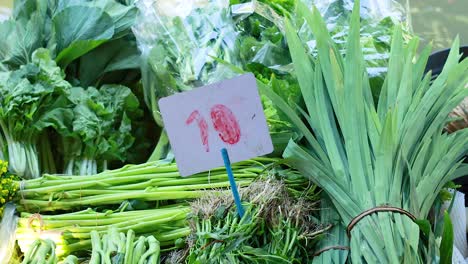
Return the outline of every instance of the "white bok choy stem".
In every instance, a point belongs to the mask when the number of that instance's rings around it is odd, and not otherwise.
[[[16,233],[18,218],[15,214],[16,208],[12,203],[9,203],[4,207],[2,219],[0,223],[0,264],[6,264],[10,263],[10,259],[14,250],[15,243],[16,239]]]

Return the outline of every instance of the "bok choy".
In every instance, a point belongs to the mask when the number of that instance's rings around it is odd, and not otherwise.
[[[38,178],[42,171],[54,173],[55,171],[50,145],[44,145],[45,141],[41,141],[42,147],[38,148],[39,141],[45,130],[50,127],[58,128],[65,127],[64,123],[71,119],[72,112],[69,107],[71,103],[68,99],[71,85],[63,79],[64,75],[61,70],[50,57],[48,50],[39,49],[32,54],[32,62],[22,66],[17,70],[0,73],[0,139],[0,146],[3,152],[3,157],[9,161],[11,172],[23,178]]]

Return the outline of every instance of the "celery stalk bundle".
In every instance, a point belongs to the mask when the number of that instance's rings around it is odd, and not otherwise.
[[[190,177],[181,177],[175,164],[163,163],[159,161],[136,165],[128,165],[116,170],[106,171],[92,176],[69,176],[47,175],[37,179],[20,182],[16,182],[16,189],[20,190],[16,196],[19,206],[18,211],[39,212],[62,210],[74,210],[91,206],[117,205],[127,200],[156,201],[162,201],[198,198],[208,190],[225,188],[229,187],[228,177],[224,168],[215,169],[207,173],[198,174]],[[242,162],[232,166],[238,185],[242,187],[251,183],[264,169],[267,164],[275,161],[271,159],[264,158]]]
[[[305,45],[297,35],[298,30],[286,20],[286,35],[306,109],[301,109],[302,116],[297,116],[292,108],[269,88],[259,82],[261,88],[291,120],[304,136],[302,141],[291,141],[284,154],[289,163],[322,187],[331,199],[345,227],[360,213],[375,207],[387,205],[404,209],[419,219],[426,219],[439,193],[447,182],[467,173],[468,167],[459,164],[468,149],[468,129],[462,129],[450,135],[443,133],[449,114],[468,94],[464,87],[468,82],[468,60],[459,61],[459,42],[457,38],[442,72],[432,83],[430,74],[423,73],[430,51],[428,46],[417,57],[418,39],[414,38],[404,45],[400,26],[395,27],[387,73],[377,105],[373,100],[359,40],[360,21],[359,14],[359,1],[355,1],[346,54],[341,56],[328,33],[326,26],[317,9],[312,12],[303,4],[299,4],[298,9],[315,35],[317,42],[317,58],[313,58],[306,52]],[[379,212],[364,217],[351,231],[350,254],[353,263],[424,263],[428,260],[438,260],[439,250],[430,243],[420,241],[420,227],[408,217],[397,213]]]
[[[97,234],[102,235],[106,233],[110,227],[114,228],[119,232],[127,232],[131,229],[137,235],[153,235],[160,243],[162,247],[169,248],[174,246],[178,240],[183,240],[190,232],[186,222],[186,218],[191,209],[187,206],[173,206],[166,208],[134,211],[98,213],[90,209],[78,212],[58,215],[43,215],[22,213],[18,224],[17,235],[18,244],[23,252],[27,251],[37,238],[47,238],[53,241],[57,246],[56,254],[60,257],[66,256],[72,253],[88,250],[90,250],[92,245],[92,231],[97,232]]]

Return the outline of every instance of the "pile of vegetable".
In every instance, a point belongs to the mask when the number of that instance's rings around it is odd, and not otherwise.
[[[439,199],[439,194],[449,181],[466,174],[468,166],[459,164],[468,149],[468,130],[464,129],[449,135],[442,132],[449,119],[449,114],[468,94],[465,86],[468,82],[468,60],[459,61],[459,40],[455,40],[449,57],[441,74],[432,83],[430,74],[422,75],[431,47],[426,47],[417,57],[418,38],[414,37],[408,44],[404,44],[400,26],[394,29],[388,71],[380,93],[378,102],[374,102],[368,75],[365,66],[359,39],[360,26],[359,1],[355,1],[346,56],[341,55],[329,34],[325,23],[315,8],[312,12],[300,4],[301,14],[317,38],[318,57],[308,56],[305,45],[297,35],[298,29],[286,22],[286,31],[292,57],[306,107],[300,116],[266,86],[262,88],[289,117],[304,135],[303,141],[291,141],[284,154],[290,164],[319,185],[327,193],[338,213],[350,239],[350,254],[352,263],[422,263],[440,258],[451,258],[450,243],[450,223],[445,223],[440,249],[434,241],[439,227],[431,230],[428,218],[432,207]],[[372,212],[356,218],[366,211]]]
[[[158,240],[153,236],[145,236],[136,237],[134,232],[130,230],[126,233],[120,232],[115,228],[109,228],[106,233],[101,235],[95,230],[90,232],[92,243],[92,247],[91,256],[88,263],[92,264],[118,263],[127,264],[137,263],[148,264],[160,263],[160,245]],[[37,239],[31,246],[25,256],[21,264],[33,264],[40,263],[55,264],[59,263],[55,250],[56,250],[56,245],[51,239]],[[79,264],[81,259],[73,255],[68,255],[60,264]]]
[[[142,263],[424,263],[433,262],[450,263],[453,236],[449,215],[439,211],[443,202],[452,198],[447,189],[456,187],[450,181],[468,173],[468,167],[460,162],[468,151],[468,130],[460,125],[465,112],[453,109],[468,96],[468,59],[460,61],[456,39],[444,69],[434,80],[424,70],[431,47],[426,47],[418,54],[418,38],[411,35],[401,18],[355,1],[354,6],[345,1],[275,0],[142,1],[124,0],[16,0],[12,17],[0,25],[0,45],[0,152],[0,263]],[[174,160],[158,107],[160,98],[230,78],[245,72],[255,73],[275,149],[271,155],[237,163],[232,166],[245,211],[242,217],[237,214],[225,168],[217,168],[185,178],[181,177]]]
[[[231,194],[217,195],[207,195],[192,203],[192,212],[189,218],[192,234],[188,239],[188,248],[172,255],[172,263],[256,263],[260,262],[273,263],[308,263],[313,258],[309,254],[313,249],[318,236],[326,230],[312,219],[312,212],[315,208],[315,197],[305,195],[297,199],[291,196],[288,192],[285,183],[276,179],[267,179],[252,183],[249,187],[242,189],[241,194],[244,200],[245,215],[240,219],[234,207],[234,202]]]
[[[90,264],[109,263],[137,263],[148,264],[159,263],[160,259],[160,245],[158,240],[153,236],[144,237],[142,236],[136,239],[133,231],[129,230],[126,235],[120,231],[120,233],[114,228],[110,228],[107,233],[101,236],[95,231],[91,231],[91,235],[93,243]]]
[[[144,162],[151,149],[143,150],[141,146],[148,147],[148,142],[136,148],[135,141],[145,140],[147,132],[152,126],[137,126],[145,119],[145,114],[136,95],[138,91],[139,57],[134,38],[130,30],[136,17],[137,9],[132,3],[122,3],[113,0],[87,1],[69,1],[23,0],[16,1],[12,18],[0,24],[0,34],[10,36],[1,40],[4,48],[0,56],[0,97],[2,102],[0,110],[0,157],[9,161],[10,169],[15,175],[28,179],[37,178],[43,173],[60,173],[86,175],[94,174],[110,167],[118,167],[131,161]],[[140,150],[141,155],[129,154],[130,150]]]
[[[154,236],[162,249],[166,252],[184,248],[187,237],[198,232],[190,227],[196,220],[190,216],[201,215],[201,207],[213,210],[218,206],[225,209],[226,217],[217,218],[222,225],[230,217],[233,222],[225,223],[230,226],[239,220],[233,208],[228,178],[223,169],[212,170],[209,175],[200,174],[187,178],[181,178],[174,163],[151,162],[139,165],[132,165],[90,176],[70,176],[46,175],[37,179],[11,183],[21,187],[14,199],[17,203],[20,214],[16,236],[21,251],[26,252],[40,239],[47,238],[57,246],[55,253],[58,258],[62,259],[72,254],[77,256],[86,257],[94,244],[92,231],[102,235],[110,228],[115,228],[120,232],[132,232],[141,236]],[[317,191],[296,172],[268,166],[277,160],[264,158],[254,160],[234,164],[233,168],[246,208],[250,203],[252,208],[243,219],[244,224],[255,228],[246,234],[244,238],[256,237],[262,228],[268,231],[261,240],[255,241],[258,248],[268,241],[269,245],[268,250],[274,259],[284,258],[289,254],[296,254],[298,259],[308,256],[302,242],[307,241],[311,247],[324,229],[312,219],[313,211],[317,204]],[[200,197],[198,211],[188,205],[187,201]],[[267,223],[260,222],[267,216],[272,219]],[[280,239],[281,243],[274,241],[287,235],[288,240]],[[263,251],[257,251],[257,257],[261,256]],[[187,243],[195,241],[189,237]],[[81,211],[75,211],[81,208],[88,208]]]
[[[163,246],[174,246],[179,238],[185,237],[190,232],[185,221],[189,211],[185,201],[201,197],[207,193],[223,193],[230,186],[227,174],[222,168],[212,170],[209,174],[204,173],[185,178],[181,177],[175,164],[160,161],[134,165],[128,165],[116,170],[109,170],[96,175],[82,176],[45,175],[41,178],[24,181],[12,181],[13,188],[19,190],[11,201],[15,201],[21,214],[17,231],[19,244],[22,249],[28,248],[35,238],[51,234],[53,241],[61,248],[57,250],[57,255],[65,256],[76,251],[90,249],[90,230],[102,231],[110,226],[115,226],[124,231],[131,229],[139,235],[154,234]],[[247,186],[262,175],[267,166],[276,160],[267,158],[260,158],[232,165],[238,187]],[[290,185],[299,191],[301,186]],[[298,183],[297,179],[290,179],[291,183]]]
[[[190,4],[184,5],[177,1],[161,1],[143,0],[136,3],[141,13],[133,29],[138,42],[138,46],[142,53],[142,82],[146,104],[150,109],[157,124],[163,126],[157,102],[161,98],[175,93],[189,90],[230,78],[239,74],[233,66],[252,73],[260,80],[271,87],[292,106],[302,103],[299,86],[294,73],[288,43],[285,39],[284,24],[283,19],[289,17],[297,21],[298,25],[305,24],[297,17],[296,0],[253,1],[223,0],[195,1]],[[377,83],[382,81],[388,59],[389,43],[393,25],[397,22],[386,16],[370,15],[367,9],[362,13],[365,26],[360,39],[366,46],[366,61],[373,74],[373,80]],[[275,154],[280,155],[291,137],[298,138],[297,131],[279,109],[265,96],[261,96],[275,147]],[[333,28],[339,47],[344,50],[344,40],[348,27],[347,22],[351,12],[343,1],[330,1],[330,6],[322,6],[330,28]],[[152,157],[156,159],[166,157],[169,149],[166,136],[164,132]],[[305,26],[301,31],[301,37],[309,43],[315,43],[314,36]],[[316,52],[315,46],[311,45],[308,52],[312,54]]]
[[[152,235],[156,237],[166,249],[176,246],[180,247],[183,243],[185,237],[190,233],[190,229],[186,226],[185,219],[190,211],[187,206],[173,206],[167,208],[114,212],[110,211],[104,212],[97,212],[90,209],[82,211],[64,214],[52,215],[22,213],[18,224],[17,235],[17,239],[20,249],[24,252],[28,250],[37,238],[42,238],[46,237],[53,241],[57,246],[56,253],[58,257],[65,257],[74,254],[78,256],[86,256],[93,244],[92,230],[100,234],[104,232],[110,227],[116,228],[121,232],[128,232],[130,229],[138,235]]]

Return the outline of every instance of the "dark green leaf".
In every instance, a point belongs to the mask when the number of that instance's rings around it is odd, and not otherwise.
[[[429,236],[431,233],[431,225],[429,221],[427,220],[415,220],[416,223],[419,227],[421,231],[425,236],[429,237]]]
[[[81,6],[71,6],[64,9],[54,16],[53,20],[57,53],[57,61],[60,65],[65,66],[75,59],[85,54],[111,38],[114,34],[114,23],[111,17],[100,8]]]
[[[441,243],[440,246],[440,263],[443,264],[452,264],[453,242],[454,237],[452,224],[449,213],[448,212],[444,212],[444,226]]]
[[[119,39],[106,43],[88,53],[82,57],[80,61],[79,76],[80,82],[83,87],[92,86],[96,86],[97,80],[106,73],[119,70],[132,69],[136,69],[140,67],[140,56],[135,43],[133,42],[122,39]]]

